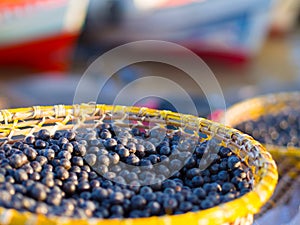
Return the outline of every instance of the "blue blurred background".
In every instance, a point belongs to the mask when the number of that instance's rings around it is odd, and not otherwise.
[[[194,0],[90,0],[47,0],[43,1],[33,0],[5,0],[0,2],[0,102],[2,108],[54,104],[71,104],[78,83],[83,73],[94,60],[103,53],[119,45],[133,41],[151,39],[171,41],[185,46],[201,57],[208,65],[215,75],[223,90],[227,106],[238,101],[263,93],[276,92],[286,90],[298,90],[300,81],[300,65],[298,60],[300,55],[299,22],[299,0],[247,0],[243,1],[207,0],[198,1]],[[201,116],[207,116],[209,112],[207,102],[202,90],[180,70],[160,63],[145,62],[132,65],[124,68],[114,75],[106,85],[103,96],[97,100],[102,103],[112,103],[116,94],[129,83],[141,77],[158,75],[175,81],[190,94]],[[150,97],[141,99],[137,104],[155,108],[177,110],[165,99]],[[184,105],[186,101],[180,96],[174,96],[173,90],[165,90],[168,95]],[[180,60],[181,55],[173,55]]]

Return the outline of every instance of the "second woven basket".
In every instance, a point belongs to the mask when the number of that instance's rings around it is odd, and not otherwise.
[[[249,121],[256,121],[264,116],[271,115],[275,117],[286,110],[294,110],[300,114],[300,92],[282,92],[284,93],[271,94],[260,96],[238,103],[227,110],[222,120],[224,120],[226,125],[233,127],[237,127],[241,123]],[[261,216],[269,210],[288,201],[292,196],[293,189],[300,183],[300,147],[281,146],[274,144],[266,144],[262,143],[269,152],[271,153],[277,164],[280,178],[276,189],[271,199],[262,209],[258,216]]]

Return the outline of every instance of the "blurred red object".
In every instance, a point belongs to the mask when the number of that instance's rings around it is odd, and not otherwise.
[[[77,37],[77,35],[67,34],[62,34],[62,35],[45,38],[30,42],[22,43],[21,44],[3,47],[0,48],[0,65],[5,66],[13,66],[28,67],[43,71],[63,71],[67,69],[69,64],[73,47]]]
[[[215,110],[215,111],[211,113],[208,117],[208,119],[213,120],[211,121],[222,122],[221,120],[222,116],[223,118],[224,112],[223,110]]]
[[[88,0],[79,1],[73,0],[46,0],[42,1],[34,0],[2,0],[0,3],[0,66],[26,67],[44,71],[54,70],[61,71],[67,69],[70,61],[73,48],[86,14],[87,8]]]

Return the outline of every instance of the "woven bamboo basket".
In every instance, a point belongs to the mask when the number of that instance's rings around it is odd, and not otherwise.
[[[96,126],[106,121],[121,124],[132,125],[138,125],[149,124],[149,120],[153,124],[183,131],[197,129],[196,135],[200,132],[206,134],[208,140],[215,138],[233,150],[245,163],[252,171],[254,178],[253,190],[239,198],[212,208],[196,212],[191,212],[179,215],[166,216],[132,219],[98,219],[94,218],[84,219],[77,219],[57,217],[48,218],[44,215],[34,214],[28,212],[22,213],[12,209],[0,208],[0,224],[41,224],[45,225],[64,224],[73,224],[82,225],[86,224],[113,225],[166,224],[188,224],[211,225],[221,224],[248,225],[252,224],[254,214],[258,213],[263,204],[267,202],[274,190],[277,182],[278,175],[276,166],[270,154],[256,141],[250,137],[238,131],[208,120],[189,115],[185,115],[168,111],[162,111],[145,108],[118,106],[81,104],[68,106],[61,105],[51,106],[39,106],[27,108],[0,110],[0,134],[1,144],[21,139],[28,135],[35,133],[42,128],[47,129],[53,134],[57,130],[71,129],[77,125],[91,127]]]
[[[284,93],[272,94],[261,96],[238,103],[229,108],[224,115],[223,119],[228,126],[235,127],[239,124],[246,121],[252,120],[254,121],[265,115],[276,115],[284,110],[291,109],[299,110],[300,114],[300,92],[286,92]],[[277,164],[279,176],[279,181],[275,191],[270,200],[266,203],[257,216],[258,217],[262,215],[277,205],[284,204],[292,197],[292,193],[294,189],[300,181],[300,148],[274,145],[262,143],[267,150],[271,153]]]

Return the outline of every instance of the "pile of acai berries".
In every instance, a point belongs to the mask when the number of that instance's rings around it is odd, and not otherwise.
[[[63,216],[77,218],[133,218],[179,214],[206,209],[235,199],[250,191],[253,187],[253,176],[251,172],[241,159],[228,148],[221,145],[215,145],[213,153],[205,153],[208,148],[209,141],[203,137],[191,138],[185,137],[180,131],[162,133],[158,130],[146,130],[134,128],[122,128],[106,123],[94,129],[86,128],[75,130],[57,131],[52,137],[47,130],[43,129],[34,135],[27,137],[23,140],[12,143],[3,143],[0,148],[0,207],[11,208],[23,212],[27,211],[52,216]],[[208,165],[204,169],[201,165]]]
[[[281,111],[276,114],[267,114],[263,115],[256,120],[248,120],[235,126],[235,127],[243,132],[248,134],[253,137],[257,140],[262,143],[281,146],[290,147],[300,147],[300,138],[299,140],[300,132],[300,115],[299,110],[294,109],[287,107],[286,109]]]

